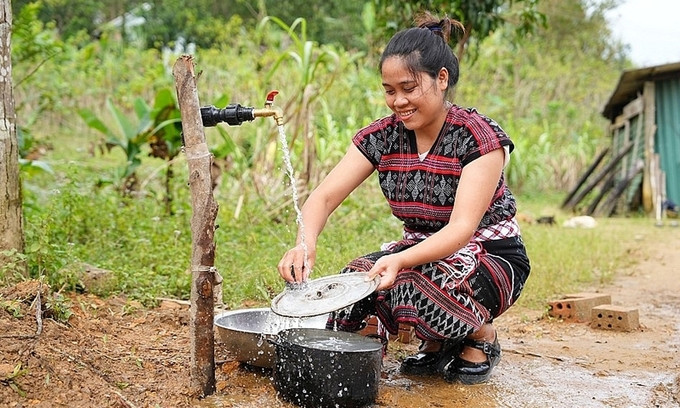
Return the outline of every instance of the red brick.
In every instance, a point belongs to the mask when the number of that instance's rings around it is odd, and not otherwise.
[[[582,293],[567,294],[561,299],[549,302],[550,309],[549,314],[554,317],[559,318],[565,321],[582,322],[587,322],[591,320],[591,312],[593,307],[603,304],[611,303],[611,296],[607,294],[582,292]]]
[[[405,344],[408,344],[415,339],[415,330],[413,326],[407,325],[399,325],[399,330],[397,335],[388,334],[389,339],[394,341],[398,341]],[[367,325],[358,333],[365,336],[368,335],[376,335],[378,331],[378,320],[376,316],[370,316],[366,321]]]
[[[397,338],[398,341],[405,344],[409,344],[411,341],[415,339],[415,330],[413,326],[407,325],[400,325],[398,333]]]
[[[367,335],[376,335],[378,331],[378,320],[376,316],[369,316],[369,317],[366,321],[367,325],[363,329],[359,331],[359,334],[366,336]]]
[[[639,329],[639,313],[638,309],[629,307],[607,304],[592,308],[592,316],[591,327],[601,329],[621,331],[633,331]]]

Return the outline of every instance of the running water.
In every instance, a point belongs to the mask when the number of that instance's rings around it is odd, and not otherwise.
[[[279,140],[280,142],[287,175],[288,175],[292,193],[293,206],[296,213],[296,224],[298,225],[301,243],[304,253],[303,267],[305,272],[309,272],[308,263],[308,248],[305,240],[304,225],[301,210],[298,203],[298,194],[295,177],[290,158],[290,152],[287,143],[287,139],[283,125],[278,125]],[[303,277],[304,280],[307,277]]]
[[[291,188],[293,204],[296,215],[296,224],[298,225],[304,256],[303,266],[305,271],[309,271],[308,264],[308,248],[305,241],[303,218],[298,202],[299,198],[288,146],[285,131],[283,125],[278,125],[279,140],[281,145],[286,172],[288,176]],[[302,327],[303,319],[280,316],[272,312],[267,315],[263,333],[268,334],[276,334],[281,331],[286,329]],[[296,289],[302,288],[298,285],[291,285],[290,287]]]

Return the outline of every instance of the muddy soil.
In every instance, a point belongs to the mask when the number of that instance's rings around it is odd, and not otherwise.
[[[496,321],[503,352],[503,359],[487,384],[472,386],[449,384],[438,378],[410,378],[398,374],[399,360],[416,349],[416,343],[404,344],[392,341],[384,363],[376,407],[680,407],[680,232],[679,228],[659,242],[653,236],[639,237],[630,255],[640,258],[636,264],[621,272],[612,285],[587,288],[583,291],[609,293],[614,305],[639,309],[640,328],[631,332],[594,329],[587,323],[570,323],[548,317],[544,312],[514,308]],[[0,309],[0,407],[256,407],[294,407],[278,399],[268,372],[237,364],[227,353],[216,334],[217,392],[208,398],[198,399],[189,394],[190,343],[187,306],[173,302],[162,302],[160,307],[150,310],[124,298],[101,299],[87,294],[71,295],[73,314],[66,325],[45,317],[40,328],[34,305],[37,287],[30,283],[0,289],[0,300],[18,299],[18,309]]]

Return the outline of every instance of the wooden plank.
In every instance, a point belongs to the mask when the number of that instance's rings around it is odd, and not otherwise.
[[[624,179],[627,173],[629,165],[629,161],[634,162],[635,160],[633,157],[631,160],[631,155],[627,155],[622,158],[621,165],[619,170],[620,174],[620,179]],[[630,132],[631,126],[630,121],[627,121],[624,129],[621,144],[622,147],[631,141]],[[633,144],[633,148],[635,147]]]
[[[216,387],[214,353],[214,303],[213,290],[216,272],[214,266],[215,252],[214,235],[218,206],[214,199],[212,186],[211,169],[213,158],[209,151],[204,134],[192,57],[186,55],[179,58],[173,67],[173,71],[180,109],[186,156],[189,169],[189,184],[191,192],[192,206],[191,230],[192,234],[192,248],[190,269],[192,274],[190,317],[191,351],[191,390],[194,395],[205,396],[213,394]]]
[[[626,177],[618,183],[607,199],[594,213],[598,216],[612,216],[618,200],[626,189],[628,188],[635,177],[643,171],[644,167],[644,162],[640,159]]]
[[[592,181],[570,200],[564,208],[572,209],[603,179],[613,170],[623,157],[631,151],[633,144],[629,142],[596,176]]]
[[[577,182],[574,187],[566,197],[563,202],[561,208],[565,208],[577,192],[582,185],[598,166],[609,151],[609,148],[605,148],[596,158],[590,166],[586,170]]]
[[[615,183],[616,173],[612,171],[609,176],[603,185],[598,194],[591,202],[588,207],[586,211],[586,215],[593,215],[596,209],[600,202],[609,191],[614,187]]]
[[[643,113],[644,109],[644,101],[643,97],[639,97],[629,103],[623,108],[623,112],[616,118],[614,123],[610,127],[612,130],[623,126],[633,117],[637,116]]]
[[[640,150],[644,148],[644,137],[643,130],[644,132],[643,124],[644,120],[644,115],[641,115],[637,121],[633,140],[634,146],[631,153],[631,156],[634,162],[640,159]],[[633,189],[629,189],[629,192],[626,198],[625,203],[627,210],[630,210],[631,204],[634,198],[635,193]],[[642,159],[644,164],[644,153]],[[644,168],[643,171],[644,174]]]
[[[646,213],[650,214],[654,211],[656,198],[656,188],[651,166],[651,156],[654,152],[654,136],[656,132],[655,115],[655,86],[654,82],[646,81],[643,87],[644,111],[644,136],[645,156],[644,154],[645,167],[643,173],[643,180],[642,191],[643,207]]]

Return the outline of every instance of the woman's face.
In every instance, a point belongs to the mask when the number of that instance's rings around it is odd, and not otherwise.
[[[447,111],[444,102],[444,97],[448,84],[448,71],[442,67],[437,78],[432,78],[424,72],[420,72],[415,75],[409,70],[403,58],[396,56],[386,58],[382,65],[382,81],[385,92],[386,103],[389,107],[403,122],[406,127],[418,133],[432,131],[438,134]]]

